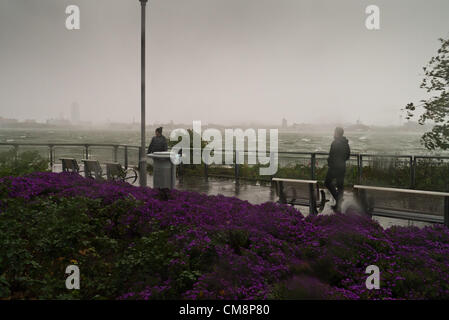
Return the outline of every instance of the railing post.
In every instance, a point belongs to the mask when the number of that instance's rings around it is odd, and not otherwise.
[[[183,165],[182,160],[177,167],[178,168],[177,175],[181,180],[183,176]]]
[[[147,179],[146,174],[147,176],[147,170],[146,165],[147,163],[145,158],[146,156],[145,152],[145,148],[139,147],[139,185],[142,187],[146,187],[147,185]],[[144,158],[145,160],[145,161],[143,160]]]
[[[208,177],[208,167],[206,163],[204,163],[204,172],[205,178],[207,181]]]
[[[84,161],[84,176],[85,178],[89,178],[89,175],[90,171],[88,170],[88,166]]]
[[[415,179],[416,167],[416,157],[412,156],[410,158],[410,188],[413,189],[415,188],[415,183],[416,183]]]
[[[85,147],[85,159],[89,159],[89,145],[86,144]]]
[[[18,148],[19,150],[19,145],[13,145],[14,151],[14,160],[17,161],[18,159],[18,155],[19,153]]]
[[[358,177],[358,183],[361,184],[362,184],[362,180],[363,164],[363,157],[360,153],[358,156],[359,160]]]
[[[445,197],[444,202],[444,225],[447,227],[449,227],[449,197]]]
[[[116,145],[112,147],[114,148],[114,151],[113,152],[114,162],[118,162],[118,146]]]
[[[206,181],[208,180],[208,167],[207,162],[209,161],[204,161],[204,173]],[[207,155],[206,153],[206,157],[208,157]],[[207,158],[206,160],[208,160]]]
[[[239,152],[237,149],[235,152],[235,164],[234,168],[235,180],[237,184],[239,181],[239,162],[238,164],[239,160],[238,161],[239,157]]]
[[[311,153],[311,179],[314,180],[315,180],[316,174],[316,155],[315,153]]]
[[[54,159],[53,150],[53,145],[49,145],[49,150],[50,166],[52,172],[53,170],[54,161],[53,157]]]
[[[125,169],[128,169],[128,146],[125,146],[124,155],[124,163]]]

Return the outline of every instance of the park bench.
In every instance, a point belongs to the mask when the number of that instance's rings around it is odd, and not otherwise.
[[[105,175],[98,160],[93,160],[83,159],[81,160],[84,164],[84,169],[86,179],[87,178],[91,178],[99,180],[104,180]]]
[[[419,190],[378,187],[359,185],[353,185],[354,193],[363,210],[371,216],[379,216],[400,219],[411,220],[434,223],[442,223],[449,227],[449,193]]]
[[[117,181],[122,181],[127,182],[125,181],[130,180],[130,183],[133,184],[136,182],[138,175],[136,170],[132,168],[124,169],[121,165],[121,164],[113,162],[114,163],[106,163],[106,175],[108,180]]]
[[[61,158],[62,166],[62,170],[63,172],[67,172],[80,173],[81,172],[78,164],[75,158]]]
[[[319,181],[313,180],[286,179],[282,178],[273,178],[271,181],[275,183],[276,193],[279,198],[279,202],[292,205],[307,206],[309,207],[309,214],[315,215],[323,210],[326,202],[326,199],[324,191],[319,189],[318,182]]]

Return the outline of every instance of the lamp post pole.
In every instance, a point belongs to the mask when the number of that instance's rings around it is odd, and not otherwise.
[[[139,182],[140,186],[147,186],[146,160],[146,145],[145,140],[146,136],[145,105],[145,41],[145,16],[146,6],[147,0],[139,0],[141,4],[141,145],[139,159]]]

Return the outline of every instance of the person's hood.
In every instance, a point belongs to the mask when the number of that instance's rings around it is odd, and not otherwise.
[[[334,139],[334,140],[340,143],[348,143],[348,139],[344,136],[341,137],[335,138]]]

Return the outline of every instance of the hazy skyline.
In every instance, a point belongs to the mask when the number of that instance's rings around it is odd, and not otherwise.
[[[367,124],[386,125],[399,123],[400,110],[407,103],[425,98],[425,91],[419,88],[422,77],[422,68],[440,47],[439,37],[449,37],[449,0],[411,1],[309,0],[150,0],[147,9],[147,123],[166,122],[188,123],[194,120],[223,124],[248,123],[279,123],[283,117],[291,122],[355,122],[358,118]],[[140,4],[138,0],[0,0],[0,117],[43,120],[64,115],[69,119],[71,105],[75,101],[80,105],[80,120],[97,122],[140,120]],[[365,8],[371,4],[380,6],[381,30],[370,31],[365,28]],[[65,7],[77,4],[81,11],[81,29],[70,31],[65,28]]]

